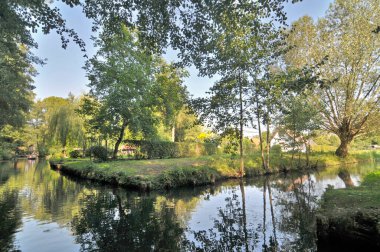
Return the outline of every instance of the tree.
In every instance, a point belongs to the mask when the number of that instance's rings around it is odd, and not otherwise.
[[[283,115],[281,122],[283,129],[288,132],[292,138],[291,141],[291,147],[293,148],[292,155],[292,162],[293,160],[295,151],[300,149],[302,145],[305,147],[305,151],[306,155],[307,165],[309,165],[309,155],[311,147],[310,144],[310,140],[315,130],[319,129],[320,122],[319,117],[319,112],[310,102],[305,95],[300,95],[298,96],[289,96],[283,103],[283,107],[282,111]]]
[[[114,147],[113,158],[117,157],[119,146],[124,137],[124,133],[127,127],[132,132],[142,131],[146,136],[152,133],[155,119],[153,115],[152,96],[151,94],[154,81],[153,74],[153,57],[148,53],[141,49],[137,36],[137,32],[134,32],[122,25],[119,32],[109,37],[107,33],[101,33],[100,38],[95,41],[100,48],[94,57],[88,60],[85,67],[89,81],[90,92],[101,104],[101,111],[108,116],[108,120],[112,125],[112,135],[116,137],[116,142]]]
[[[376,115],[380,109],[380,74],[379,70],[380,62],[379,52],[380,44],[380,35],[372,31],[377,29],[380,12],[380,7],[377,0],[353,1],[336,0],[330,7],[325,17],[314,24],[311,18],[305,17],[294,23],[288,37],[288,43],[294,48],[287,54],[287,62],[290,67],[295,68],[309,64],[317,63],[327,58],[324,64],[317,71],[327,83],[323,88],[319,89],[315,98],[315,106],[319,108],[322,116],[323,129],[337,135],[340,140],[340,145],[336,151],[337,156],[346,157],[348,153],[348,147],[354,138],[370,132]]]
[[[176,128],[176,122],[178,117],[181,110],[185,105],[188,98],[188,94],[185,86],[183,86],[183,78],[188,76],[188,72],[181,68],[176,67],[172,64],[169,64],[164,61],[164,59],[159,59],[155,66],[156,70],[155,79],[155,84],[153,88],[152,95],[154,95],[156,103],[158,104],[158,109],[163,117],[163,121],[164,125],[171,128],[172,132],[172,141],[175,142]]]
[[[207,98],[203,98],[197,99],[194,103],[195,108],[199,113],[202,121],[208,121],[209,126],[212,126],[216,131],[220,131],[223,133],[232,132],[239,140],[240,171],[241,176],[244,176],[243,143],[243,129],[250,117],[247,107],[247,99],[243,100],[243,95],[246,95],[248,83],[247,80],[241,81],[234,76],[232,77],[227,77],[216,83],[210,90],[211,97]]]
[[[8,124],[15,127],[20,127],[26,122],[25,118],[32,104],[32,101],[34,97],[33,91],[34,87],[32,78],[35,74],[35,69],[31,66],[32,63],[29,58],[28,48],[22,45],[18,45],[11,50],[5,46],[0,41],[0,91],[1,89],[0,98],[0,114],[2,115],[0,119],[0,129],[1,129]]]
[[[200,48],[190,53],[191,59],[203,75],[211,75],[218,74],[222,76],[220,81],[215,84],[211,89],[211,97],[209,100],[209,106],[204,106],[206,114],[217,129],[222,129],[235,128],[238,130],[240,159],[240,174],[244,175],[243,142],[243,129],[247,124],[248,121],[252,121],[253,114],[257,113],[260,122],[259,106],[256,107],[256,112],[252,113],[252,106],[259,103],[258,90],[259,83],[266,70],[265,67],[273,61],[281,44],[281,37],[277,27],[274,24],[275,21],[264,19],[271,16],[271,12],[264,8],[254,8],[250,13],[244,8],[247,6],[237,4],[234,8],[227,8],[225,12],[221,12],[217,21],[215,32],[208,35],[207,44],[200,55],[199,52]],[[269,167],[264,164],[264,156],[263,158],[263,166],[266,171]]]
[[[3,0],[0,4],[0,88],[2,91],[0,95],[0,113],[2,116],[0,119],[0,129],[7,124],[19,127],[25,122],[25,118],[27,113],[31,107],[34,96],[33,91],[34,88],[32,78],[36,73],[33,64],[43,64],[43,61],[34,55],[30,50],[38,46],[32,37],[32,33],[35,33],[40,28],[45,35],[54,29],[61,37],[62,47],[66,48],[70,37],[84,50],[84,43],[73,30],[66,27],[65,21],[62,17],[57,7],[51,7],[50,1],[39,0],[35,1],[17,0]],[[72,7],[79,4],[79,0],[61,0]]]
[[[53,111],[49,118],[48,125],[48,132],[50,139],[53,143],[58,143],[62,146],[63,150],[63,155],[66,155],[66,148],[69,143],[76,145],[76,146],[81,145],[84,139],[83,123],[80,117],[76,114],[75,110],[78,102],[74,101],[74,97],[69,97],[66,104]]]
[[[209,43],[214,39],[213,35],[217,34],[219,28],[219,24],[225,16],[225,14],[234,13],[239,10],[242,13],[262,13],[265,18],[272,19],[283,23],[287,19],[282,5],[290,0],[264,0],[254,1],[250,0],[230,1],[207,1],[189,0],[167,1],[159,1],[143,0],[139,1],[129,0],[118,1],[86,0],[84,6],[84,11],[87,17],[94,20],[94,29],[101,28],[111,34],[119,29],[118,25],[122,23],[129,27],[137,28],[140,32],[138,35],[143,47],[148,50],[152,50],[155,52],[161,52],[170,45],[175,50],[179,49],[179,55],[182,60],[187,63],[191,63],[201,60],[212,59],[211,55],[201,54],[205,50],[210,50]],[[291,2],[298,2],[298,0],[292,0]]]

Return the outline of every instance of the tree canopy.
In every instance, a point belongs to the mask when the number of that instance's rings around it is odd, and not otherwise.
[[[373,32],[379,23],[380,6],[377,0],[368,0],[362,1],[350,0],[346,1],[336,0],[330,7],[325,17],[314,23],[310,17],[304,17],[294,23],[288,37],[288,42],[293,48],[287,55],[286,60],[289,67],[298,67],[321,62],[325,57],[325,61],[316,72],[326,81],[324,87],[318,90],[314,100],[316,106],[320,109],[323,119],[323,128],[339,137],[341,144],[335,153],[339,156],[345,157],[348,152],[348,146],[355,137],[370,132],[372,123],[376,118],[380,110],[380,75],[379,71],[380,63],[380,35]]]

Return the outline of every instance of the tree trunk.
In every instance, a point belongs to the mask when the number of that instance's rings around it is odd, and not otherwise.
[[[266,139],[267,143],[266,150],[266,167],[268,172],[270,172],[270,126],[269,117],[269,113],[268,111],[267,118],[267,135]]]
[[[258,109],[257,116],[258,127],[259,137],[259,141],[261,154],[262,166],[265,171],[266,169],[266,164],[264,155],[263,142],[261,128],[260,117],[260,113]]]
[[[116,159],[117,157],[117,155],[120,143],[122,142],[124,136],[124,132],[127,125],[127,123],[128,122],[124,121],[121,127],[119,136],[115,144],[114,150],[113,153],[113,159]]]
[[[309,167],[310,162],[309,157],[310,149],[311,151],[310,142],[309,144],[307,139],[305,142],[305,146],[306,162],[306,166]]]
[[[242,92],[243,92],[242,88],[242,84],[239,75],[239,103],[240,106],[239,117],[240,115],[239,122],[240,127],[239,132],[239,140],[240,158],[240,176],[243,177],[244,175],[244,165],[243,146],[243,128],[244,124],[243,119],[243,107]]]
[[[340,142],[341,141],[340,145],[336,151],[335,154],[339,157],[345,158],[348,154],[348,146],[352,140],[350,140],[346,138],[340,138]]]
[[[175,142],[175,125],[173,125],[172,128],[172,142]]]

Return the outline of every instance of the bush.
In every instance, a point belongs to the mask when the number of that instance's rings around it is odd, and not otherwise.
[[[106,148],[102,146],[93,146],[86,150],[86,156],[93,156],[93,157],[102,161],[106,161],[108,158],[108,152]]]
[[[178,142],[156,141],[128,141],[129,144],[139,147],[135,154],[135,159],[155,159],[170,158],[187,157],[191,157],[205,155],[211,155],[216,154],[217,148],[217,143],[194,143],[184,142],[176,143]]]
[[[81,152],[78,150],[74,150],[69,153],[70,158],[77,158],[81,157]]]
[[[271,152],[276,154],[280,154],[282,152],[282,148],[281,145],[275,145],[271,147]]]
[[[0,160],[8,160],[12,158],[12,156],[13,156],[11,151],[7,149],[0,149]]]
[[[141,152],[146,154],[149,159],[160,158],[160,159],[165,158],[171,158],[178,157],[178,149],[176,143],[172,142],[158,141],[142,141],[141,144]]]
[[[38,153],[39,157],[41,157],[42,158],[47,156],[48,154],[49,156],[49,151],[47,147],[41,144],[39,144],[37,150],[38,148]]]
[[[203,144],[204,146],[205,152],[207,155],[211,155],[216,154],[217,150],[217,145],[213,143],[205,143]]]

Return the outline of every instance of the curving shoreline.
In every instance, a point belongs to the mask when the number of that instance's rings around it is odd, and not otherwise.
[[[214,184],[215,182],[227,179],[239,178],[238,169],[234,167],[234,164],[224,160],[223,165],[220,164],[220,160],[216,161],[208,158],[199,160],[191,159],[171,159],[176,164],[171,167],[168,160],[153,160],[145,161],[147,164],[145,168],[137,167],[142,170],[133,171],[128,167],[129,163],[133,164],[144,161],[114,161],[102,163],[97,163],[85,160],[73,161],[65,161],[49,160],[52,169],[59,170],[62,174],[75,177],[126,188],[145,191],[167,189],[188,186],[192,187],[197,186]],[[261,168],[253,167],[247,167],[245,177],[251,177],[293,171],[301,171],[306,169],[295,168],[291,169],[277,168],[272,168],[270,174]],[[122,162],[125,168],[115,169],[115,166],[120,166]]]
[[[224,180],[230,178],[239,178],[240,174],[238,173],[239,161],[230,157],[217,155],[215,156],[208,156],[189,158],[137,160],[120,160],[104,162],[95,162],[85,159],[69,160],[51,160],[49,161],[53,169],[60,170],[63,174],[108,184],[115,185],[127,188],[141,190],[156,190],[180,187],[213,184],[217,181]],[[327,154],[313,156],[310,163],[314,165],[306,165],[305,159],[296,165],[291,165],[289,158],[285,157],[274,159],[272,163],[273,166],[270,172],[265,171],[260,165],[259,158],[246,160],[245,177],[251,177],[295,171],[301,171],[324,168],[328,166],[374,161],[378,154],[369,152],[363,156],[362,154],[343,160]]]

